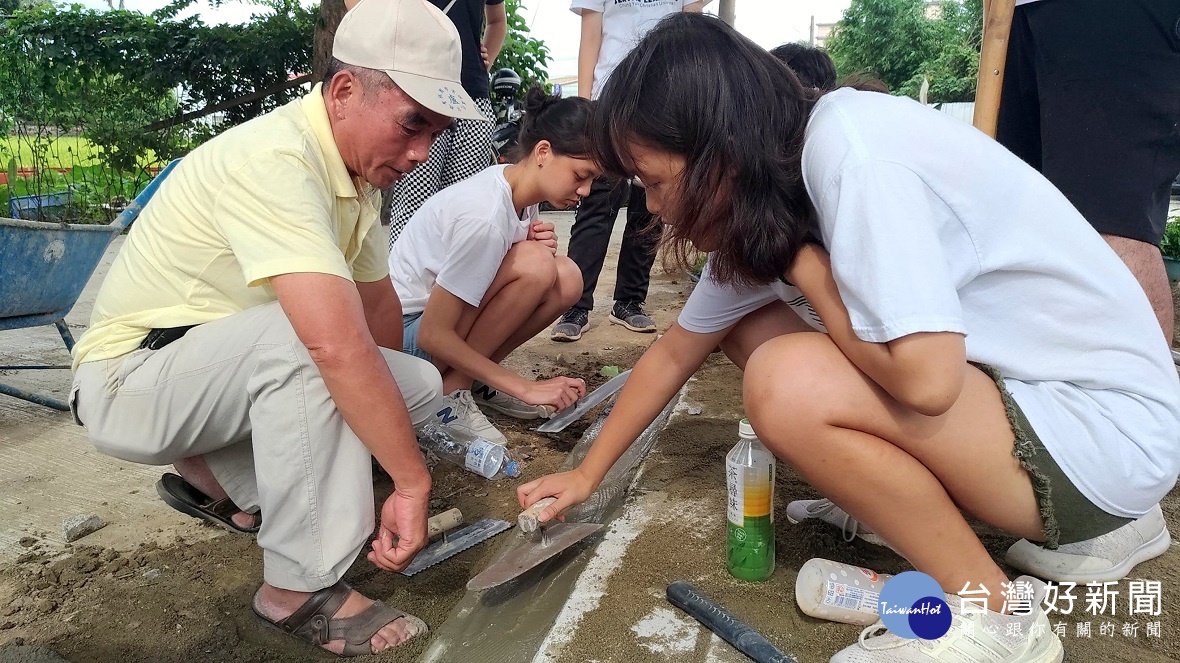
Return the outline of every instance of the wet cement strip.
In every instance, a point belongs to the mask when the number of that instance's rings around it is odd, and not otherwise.
[[[432,643],[419,659],[419,663],[514,663],[532,661],[571,595],[576,583],[606,533],[605,529],[510,582],[482,592],[468,592],[436,630]],[[598,490],[584,503],[566,513],[566,522],[594,522],[608,525],[619,513],[640,464],[652,447],[676,405],[683,396],[683,391],[669,403],[608,472]],[[572,469],[580,463],[597,437],[610,410],[608,405],[585,432],[562,466],[562,470]],[[497,559],[530,540],[518,531],[505,538],[497,553]]]

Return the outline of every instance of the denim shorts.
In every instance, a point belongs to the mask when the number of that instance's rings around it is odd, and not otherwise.
[[[427,361],[432,361],[432,357],[427,353],[418,347],[417,341],[418,333],[422,312],[417,312],[403,315],[403,352],[418,357]]]
[[[1044,526],[1044,547],[1055,550],[1059,545],[1090,539],[1108,533],[1133,521],[1132,519],[1109,514],[1086,498],[1068,478],[1043,444],[1020,408],[1006,388],[1002,375],[990,365],[972,363],[996,383],[1015,436],[1014,455],[1030,475]]]

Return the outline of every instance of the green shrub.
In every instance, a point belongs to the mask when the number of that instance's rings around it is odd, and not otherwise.
[[[1172,217],[1166,225],[1164,236],[1160,246],[1161,251],[1164,256],[1173,259],[1180,260],[1180,217]]]

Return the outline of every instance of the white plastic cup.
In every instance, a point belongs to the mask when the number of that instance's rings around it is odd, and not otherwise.
[[[880,592],[891,575],[877,573],[872,570],[819,558],[812,558],[800,568],[796,582],[795,593],[798,606],[805,614],[820,619],[864,626],[872,625],[880,619],[878,611]]]

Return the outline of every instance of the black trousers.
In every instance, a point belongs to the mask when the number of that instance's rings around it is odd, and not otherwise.
[[[1046,176],[1099,232],[1158,245],[1164,233],[1171,184],[1180,169],[1180,0],[1042,0],[1016,8],[1010,37],[997,132],[998,141]]]
[[[599,178],[592,185],[590,194],[581,201],[570,236],[568,255],[580,268],[584,283],[582,297],[575,306],[589,310],[593,309],[593,296],[606,255],[615,219],[625,202],[627,208],[627,219],[618,266],[614,297],[615,301],[644,301],[647,295],[651,270],[659,237],[659,230],[651,228],[653,217],[647,210],[645,190],[626,181],[613,183]]]

